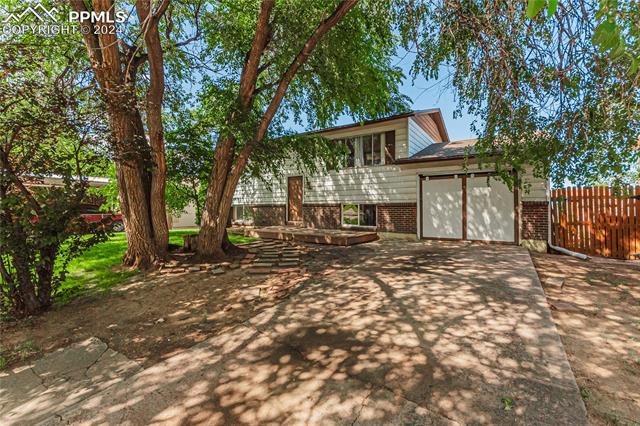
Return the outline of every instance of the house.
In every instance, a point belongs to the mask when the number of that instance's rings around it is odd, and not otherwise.
[[[181,214],[167,214],[169,229],[194,228],[199,227],[196,223],[195,207],[190,203]],[[59,176],[51,176],[40,179],[32,179],[26,186],[63,186],[64,182],[63,178]],[[105,202],[103,198],[93,194],[87,196],[87,202],[84,208],[87,214],[91,212],[92,214],[98,212],[101,204]],[[103,187],[109,183],[111,179],[104,177],[94,177],[90,176],[85,178],[89,187],[99,188]]]
[[[239,184],[234,197],[233,221],[252,220],[255,225],[298,225],[314,228],[369,229],[384,233],[406,233],[424,239],[472,240],[521,244],[542,250],[546,249],[548,218],[548,181],[533,176],[530,170],[520,177],[528,190],[511,190],[503,182],[493,177],[494,170],[489,166],[480,167],[474,153],[475,140],[450,141],[440,109],[431,109],[405,113],[381,119],[326,129],[317,132],[328,138],[347,145],[349,152],[346,168],[321,175],[310,175],[293,170],[267,184],[255,179],[246,179]]]

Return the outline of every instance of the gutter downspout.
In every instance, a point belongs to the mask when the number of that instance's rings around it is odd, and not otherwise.
[[[552,244],[551,231],[551,202],[548,202],[548,238],[547,242],[549,247],[554,250],[563,254],[581,259],[582,260],[588,260],[589,258],[586,254],[579,253],[560,247],[556,246]]]

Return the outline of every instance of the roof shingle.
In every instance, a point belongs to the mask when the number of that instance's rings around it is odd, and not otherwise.
[[[443,160],[457,158],[463,158],[468,151],[469,156],[475,156],[474,144],[475,145],[478,139],[466,139],[456,141],[437,143],[432,144],[410,157],[403,160],[398,160],[398,162],[411,162],[425,160]]]

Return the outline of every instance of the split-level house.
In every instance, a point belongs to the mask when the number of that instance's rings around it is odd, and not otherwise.
[[[324,129],[317,132],[328,138],[347,145],[349,152],[346,168],[318,175],[311,175],[292,170],[266,184],[256,178],[240,182],[234,198],[233,221],[250,220],[257,226],[276,225],[292,225],[330,229],[367,229],[379,232],[412,234],[421,239],[451,239],[522,244],[545,250],[547,237],[548,181],[535,177],[529,172],[519,176],[527,190],[511,190],[503,182],[492,176],[494,170],[487,164],[480,166],[474,154],[475,139],[451,141],[439,108],[405,113],[382,119]]]

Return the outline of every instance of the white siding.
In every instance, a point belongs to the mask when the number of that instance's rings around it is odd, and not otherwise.
[[[241,180],[234,195],[233,205],[262,205],[285,204],[287,193],[287,176],[281,177],[272,177],[270,185],[264,184],[261,180],[253,178],[246,178]]]
[[[430,136],[415,122],[413,118],[408,118],[408,156],[411,156],[417,153],[433,143],[435,143]]]
[[[421,174],[438,174],[461,173],[461,166],[434,166],[428,167],[423,164],[400,166],[396,165],[372,167],[350,168],[331,173],[325,176],[309,176],[305,187],[304,202],[309,204],[320,203],[335,203],[350,202],[373,203],[395,203],[416,202],[416,175]],[[476,165],[469,165],[470,170],[478,170]]]
[[[303,190],[303,203],[311,204],[357,202],[362,203],[395,203],[416,202],[416,175],[421,174],[425,175],[459,173],[463,173],[462,168],[456,165],[443,166],[439,165],[430,166],[426,164],[413,164],[404,166],[392,165],[348,168],[318,176],[305,176],[305,184]],[[287,176],[295,176],[301,173],[290,172],[278,179],[273,179],[272,185],[268,186],[258,180],[246,180],[239,185],[234,198],[234,204],[264,205],[285,204],[287,195]],[[521,201],[546,201],[546,181],[535,177],[529,172],[523,176],[524,183],[530,183],[530,192],[522,191]],[[491,171],[490,167],[479,170],[476,164],[469,164],[469,171]]]

